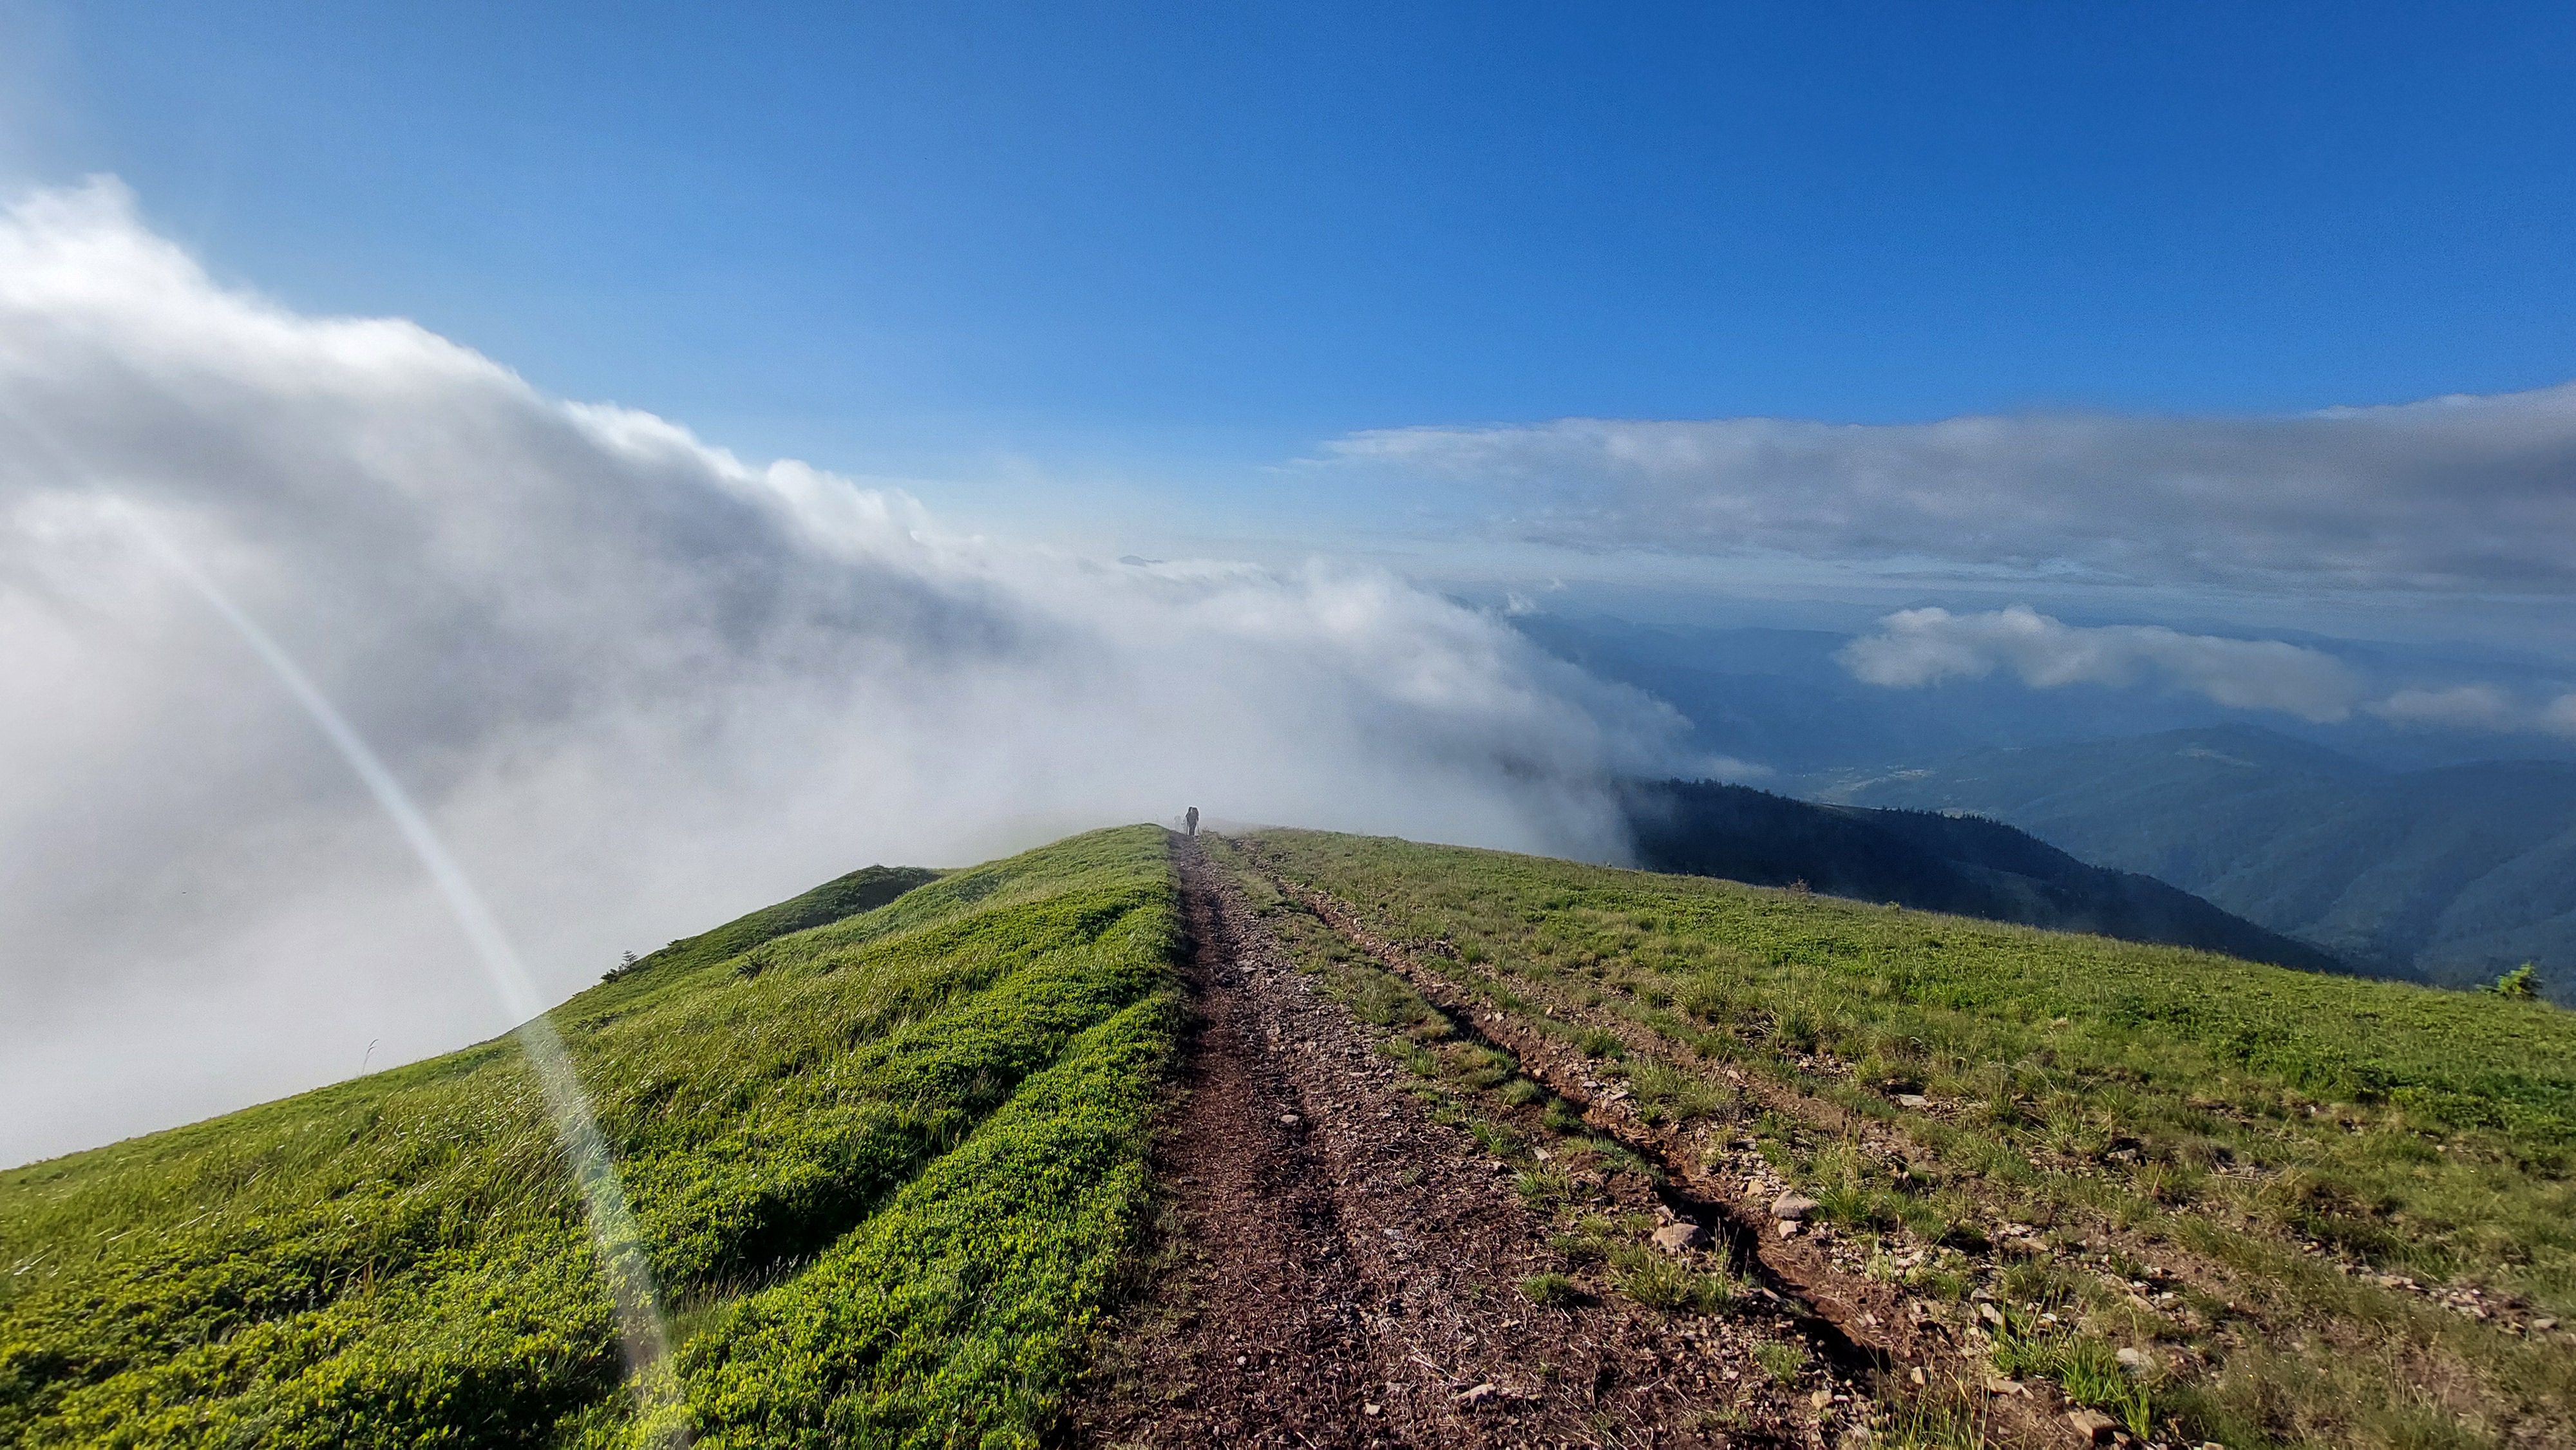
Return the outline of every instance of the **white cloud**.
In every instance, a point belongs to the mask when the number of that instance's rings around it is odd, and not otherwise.
[[[1870,426],[1759,418],[1688,421],[1567,420],[1524,426],[1395,429],[1354,434],[1330,446],[1338,464],[1460,480],[1499,494],[1512,512],[1495,527],[1523,539],[1567,545],[1714,555],[1764,555],[2022,576],[2057,583],[2222,583],[2256,589],[2372,588],[2576,594],[2576,383],[2532,392],[2293,415],[2234,418],[2085,415],[1963,417],[1925,424]]]
[[[2441,689],[2410,688],[2396,691],[2386,699],[2365,707],[2372,713],[2397,724],[2456,729],[2499,730],[2510,728],[2507,722],[2516,714],[2514,701],[2508,693],[2490,684],[2470,684]]]
[[[2157,625],[2071,626],[2021,604],[2000,610],[1961,615],[1937,607],[1906,610],[1882,618],[1875,633],[1855,639],[1836,654],[1837,661],[1861,682],[1893,689],[1923,688],[1951,678],[1981,679],[2005,670],[2032,688],[2049,689],[2078,683],[2118,687],[2157,687],[2194,693],[2231,708],[2285,713],[2318,723],[2340,722],[2360,712],[2404,728],[2500,733],[2548,733],[2576,738],[2576,692],[2533,706],[2509,689],[2487,682],[2396,689],[2382,697],[2363,674],[2328,652],[2284,642],[2187,634]]]
[[[869,861],[963,862],[1099,823],[1169,816],[1194,803],[1212,813],[1579,853],[1614,847],[1606,774],[1663,767],[1680,725],[1670,711],[1547,658],[1500,622],[1375,573],[1315,566],[1285,573],[1215,562],[1125,568],[946,532],[917,502],[786,463],[748,465],[654,416],[550,400],[492,361],[400,320],[308,318],[210,282],[189,256],[139,224],[118,185],[34,194],[0,217],[0,740],[11,770],[0,776],[0,995],[0,1162],[75,1146],[353,1072],[443,1048],[505,1026],[454,930],[356,784],[225,628],[139,548],[107,498],[145,517],[282,640],[406,779],[557,993],[615,960]]]
[[[2440,688],[2406,688],[2364,707],[2369,713],[2402,727],[2507,733],[2543,733],[2576,738],[2576,693],[2563,694],[2544,704],[2531,706],[2511,692],[2489,683],[2476,683]]]
[[[2193,692],[2229,707],[2284,712],[2319,722],[2345,720],[2365,694],[2360,674],[2330,654],[2284,642],[2185,634],[2159,626],[2076,627],[2017,604],[1999,611],[1960,615],[1936,607],[1902,611],[1882,619],[1878,632],[1852,641],[1836,657],[1854,677],[1866,683],[1899,689],[1927,686],[1951,677],[1982,678],[2006,668],[2034,689],[2081,683],[2120,686],[2151,684]]]

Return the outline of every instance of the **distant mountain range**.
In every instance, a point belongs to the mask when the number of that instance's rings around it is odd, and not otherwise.
[[[1735,785],[1669,781],[1632,788],[1626,804],[1641,864],[1652,871],[1713,876],[1773,887],[1800,884],[1829,895],[2139,941],[2186,945],[2247,959],[2322,971],[2350,970],[2330,954],[2252,923],[2150,876],[2093,866],[2014,828],[1985,819],[1806,802]]]
[[[1813,772],[1879,762],[1927,763],[1972,750],[2069,742],[2234,724],[2270,729],[2401,770],[2490,758],[2498,753],[2576,761],[2576,740],[2405,729],[2363,712],[2339,722],[2314,724],[2271,713],[2229,708],[2182,690],[2082,685],[2033,690],[2007,672],[1919,689],[1886,689],[1855,680],[1835,657],[1856,636],[1829,630],[1643,624],[1599,615],[1531,614],[1511,621],[1527,639],[1601,678],[1630,685],[1673,704],[1691,723],[1690,747],[1779,773],[1776,777],[1729,776],[1773,784]],[[2297,636],[2292,641],[2327,651],[2374,679],[2433,688],[2473,679],[2491,681],[2532,698],[2549,698],[2576,685],[2568,665],[2490,652],[2429,650]]]
[[[2485,762],[2407,771],[2386,769],[2261,728],[2233,725],[2097,741],[1974,751],[1922,769],[1824,772],[1795,782],[1800,793],[1831,803],[1975,813],[2020,828],[2087,861],[2156,877],[2370,972],[2415,975],[2446,985],[2478,984],[2525,960],[2537,960],[2551,997],[2576,1003],[2576,765],[2554,762]]]

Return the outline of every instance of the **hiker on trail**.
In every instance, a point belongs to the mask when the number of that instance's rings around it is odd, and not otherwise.
[[[1187,809],[1185,819],[1185,835],[1194,838],[1196,833],[1199,817],[1199,811],[1194,805]]]

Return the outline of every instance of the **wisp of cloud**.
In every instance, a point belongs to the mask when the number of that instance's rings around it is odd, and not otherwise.
[[[1979,678],[2005,668],[2035,689],[2081,683],[2123,686],[2151,682],[2195,693],[2228,707],[2289,713],[2318,723],[2348,719],[2365,688],[2358,672],[2328,653],[2284,642],[2187,634],[2160,626],[2072,626],[2020,604],[2002,610],[1963,615],[1935,607],[1896,612],[1881,621],[1878,632],[1852,641],[1836,657],[1859,681],[1891,688],[1919,688],[1952,677]]]
[[[2341,722],[2362,713],[2400,727],[2576,736],[2576,693],[2534,704],[2490,683],[2398,688],[2377,699],[2364,673],[2326,650],[2281,641],[2192,634],[2153,625],[2073,626],[2021,604],[1999,610],[1959,614],[1936,606],[1900,611],[1880,619],[1877,632],[1856,638],[1835,657],[1856,680],[1892,689],[1919,689],[1952,678],[1980,679],[2005,670],[2035,690],[2087,684],[2115,687],[2150,686],[2196,694],[2228,708],[2283,713],[2315,723]]]

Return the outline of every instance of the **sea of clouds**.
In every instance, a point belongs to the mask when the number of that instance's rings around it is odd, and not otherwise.
[[[343,765],[254,654],[157,551],[173,550],[271,634],[389,762],[485,892],[550,996],[573,990],[616,960],[869,862],[962,864],[1105,823],[1174,817],[1179,811],[1605,857],[1621,849],[1608,779],[1671,768],[1684,724],[1667,708],[1544,656],[1501,621],[1370,570],[1180,562],[1139,568],[948,531],[918,501],[787,462],[749,464],[654,415],[552,399],[492,360],[402,320],[307,317],[211,279],[189,254],[142,223],[126,190],[103,180],[24,196],[0,218],[0,742],[0,995],[0,1163],[76,1148],[462,1044],[510,1025],[420,870]]]

